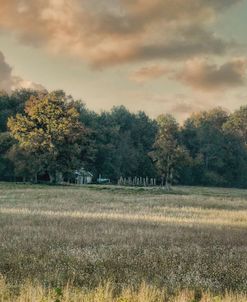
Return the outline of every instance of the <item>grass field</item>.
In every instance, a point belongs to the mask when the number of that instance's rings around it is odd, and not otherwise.
[[[0,273],[2,277],[0,284],[0,301],[84,301],[113,301],[112,296],[119,296],[117,301],[164,301],[164,295],[171,301],[247,301],[247,256],[247,190],[205,188],[175,187],[170,195],[159,189],[147,189],[95,186],[86,187],[70,186],[65,187],[41,186],[1,183],[0,188]],[[65,288],[63,297],[53,293],[54,288],[63,288],[69,282],[71,290]],[[22,288],[21,297],[10,298],[27,282],[26,291]],[[230,293],[222,300],[219,295],[224,295],[226,291]],[[76,288],[82,288],[79,294]],[[46,292],[49,287],[52,292]],[[93,298],[93,293],[99,297]],[[36,295],[37,299],[30,299]],[[201,290],[207,294],[201,294]]]

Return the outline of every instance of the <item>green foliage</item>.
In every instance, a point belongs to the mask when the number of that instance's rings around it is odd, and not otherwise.
[[[225,123],[224,128],[226,132],[231,133],[237,136],[246,144],[247,144],[247,106],[241,106],[239,110],[237,110],[232,114],[230,116],[227,122]]]
[[[95,157],[92,165],[96,175],[100,174],[105,177],[115,181],[121,176],[126,177],[131,176],[154,177],[156,174],[154,167],[148,155],[152,148],[154,142],[154,138],[157,130],[155,121],[152,121],[145,113],[141,112],[134,114],[130,113],[125,107],[121,106],[119,107],[115,107],[109,112],[103,112],[98,116],[93,115],[91,126],[92,128],[91,137],[94,142]]]
[[[155,163],[158,171],[164,180],[165,180],[167,188],[168,186],[173,183],[174,176],[178,176],[181,165],[187,161],[189,161],[188,151],[180,144],[179,139],[179,126],[175,119],[170,115],[160,115],[157,120],[158,126],[159,128],[154,145],[154,150],[149,154]]]
[[[4,133],[0,133],[0,179],[3,180],[12,180],[13,172],[13,166],[11,162],[7,157],[6,155],[7,153],[15,143],[15,141],[8,132],[2,132]]]
[[[93,173],[95,179],[100,175],[104,178],[109,178],[114,183],[121,177],[143,177],[156,178],[160,176],[168,183],[177,183],[191,185],[230,186],[247,187],[247,106],[243,106],[230,115],[221,108],[194,113],[180,126],[171,115],[162,115],[156,120],[151,119],[143,112],[131,113],[123,106],[113,107],[111,111],[98,113],[88,110],[80,100],[75,100],[61,91],[55,91],[51,93],[22,89],[8,94],[4,92],[0,92],[0,180],[21,180],[35,181],[40,177],[49,178],[56,183],[57,178],[70,180],[74,178],[74,171],[81,167]],[[12,136],[7,132],[11,131]]]
[[[22,90],[18,90],[14,91],[11,95],[9,95],[3,91],[0,91],[0,132],[4,132],[7,131],[7,121],[9,117],[14,116],[18,113],[24,113],[24,109],[26,101],[32,96],[37,96],[38,92],[33,90],[25,89],[20,89]]]
[[[32,155],[38,158],[40,166],[49,173],[50,179],[56,181],[57,175],[72,171],[78,167],[80,151],[80,143],[86,131],[84,127],[79,120],[79,115],[76,109],[66,96],[62,91],[56,91],[49,94],[45,93],[41,93],[38,97],[32,96],[25,105],[25,114],[18,114],[14,117],[8,118],[8,126],[13,136],[19,143],[20,148],[13,153],[20,156],[23,163],[24,150],[27,156]],[[22,168],[18,170],[24,170]]]
[[[61,288],[59,287],[58,287],[54,289],[55,295],[55,301],[53,302],[62,302],[63,296],[63,292]]]
[[[32,149],[26,149],[22,147],[18,144],[14,144],[9,150],[6,155],[6,158],[12,162],[13,164],[14,170],[14,174],[15,178],[19,179],[20,178],[24,181],[28,181],[37,182],[38,173],[39,174],[46,171],[44,169],[43,165],[44,161],[43,156],[35,156],[37,155],[30,150]]]
[[[225,111],[220,108],[215,108],[215,109],[194,114],[190,118],[186,120],[181,131],[182,142],[190,152],[190,154],[193,160],[191,167],[187,168],[182,179],[183,183],[188,184],[197,184],[223,186],[230,186],[243,185],[245,182],[244,175],[247,167],[246,164],[247,160],[245,147],[237,135],[234,135],[232,131],[226,130],[230,125],[226,126],[231,118]],[[191,177],[187,177],[189,172]]]

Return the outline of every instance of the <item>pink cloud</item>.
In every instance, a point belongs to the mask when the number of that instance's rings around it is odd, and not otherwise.
[[[224,90],[227,89],[245,85],[246,72],[247,68],[247,60],[242,58],[237,59],[233,59],[221,65],[211,64],[204,60],[200,59],[194,59],[187,62],[183,70],[178,74],[177,79],[190,86],[195,89],[206,91]]]
[[[2,52],[0,50],[0,90],[4,90],[8,92],[15,89],[19,89],[23,88],[30,89],[39,90],[43,90],[45,89],[41,84],[33,83],[35,82],[25,80],[18,76],[13,75],[12,68],[6,61],[4,56]]]
[[[130,75],[130,79],[132,80],[140,83],[155,79],[157,79],[166,75],[170,73],[171,72],[168,68],[157,65],[151,65],[153,66],[149,66],[141,68],[134,72]]]
[[[37,47],[44,47],[48,52],[69,54],[80,58],[94,66],[100,67],[140,60],[150,60],[162,58],[170,60],[188,59],[196,55],[224,54],[228,50],[229,44],[209,31],[207,26],[212,23],[219,13],[242,1],[240,0],[231,1],[227,0],[208,1],[202,0],[152,0],[122,0],[114,1],[104,0],[100,1],[90,0],[81,1],[77,0],[66,1],[62,0],[0,0],[0,29],[13,34],[23,43]]]

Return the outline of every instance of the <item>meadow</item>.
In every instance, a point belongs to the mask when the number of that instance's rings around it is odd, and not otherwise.
[[[12,184],[0,183],[0,301],[147,301],[247,301],[247,190],[214,188],[176,187],[168,193],[158,188],[132,188],[108,186],[55,186]]]

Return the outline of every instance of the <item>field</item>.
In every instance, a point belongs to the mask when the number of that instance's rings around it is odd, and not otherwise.
[[[247,301],[247,225],[247,190],[180,187],[176,187],[169,195],[163,189],[144,189],[107,186],[48,186],[13,184],[1,183],[0,188],[0,276],[0,301],[153,301],[168,301]],[[219,297],[226,295],[225,300]]]

